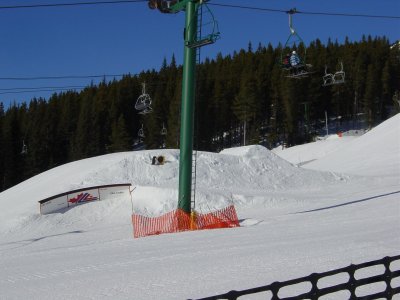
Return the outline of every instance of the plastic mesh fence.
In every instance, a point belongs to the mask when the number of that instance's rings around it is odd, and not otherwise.
[[[173,233],[183,231],[194,230],[211,229],[222,228],[239,227],[239,223],[235,208],[233,204],[223,209],[205,214],[197,213],[189,214],[180,209],[175,210],[158,217],[148,217],[136,214],[132,214],[132,220],[134,236],[136,238],[167,233]]]

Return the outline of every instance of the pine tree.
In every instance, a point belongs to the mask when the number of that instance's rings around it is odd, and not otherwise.
[[[391,82],[391,71],[390,62],[391,61],[387,60],[382,71],[382,77],[381,75],[382,85],[382,96],[381,94],[382,102],[381,119],[385,119],[388,115],[388,108],[391,104],[391,96],[393,92]]]
[[[377,80],[378,82],[377,74],[375,66],[372,64],[368,66],[368,70],[367,74],[365,94],[363,100],[363,108],[366,118],[367,123],[370,129],[374,125],[377,118],[377,114],[379,111],[379,100],[377,92]]]
[[[181,105],[181,87],[178,83],[175,88],[174,93],[170,102],[168,110],[167,126],[168,130],[168,134],[166,138],[166,144],[167,148],[171,148],[175,149],[179,148],[180,130],[180,119],[181,113],[180,115]],[[182,71],[181,68],[177,76],[177,81],[180,82],[182,81]]]
[[[14,103],[7,111],[4,117],[3,128],[3,142],[4,146],[3,155],[3,164],[4,168],[2,182],[3,189],[6,189],[22,181],[23,177],[23,162],[20,157],[22,144],[21,139],[20,121],[18,118],[18,108]]]
[[[123,115],[120,115],[120,116],[117,121],[113,123],[111,131],[110,142],[110,151],[112,152],[116,152],[127,151],[131,149],[131,146],[132,142],[129,134],[126,127],[125,121]]]
[[[77,128],[76,132],[71,149],[71,155],[74,160],[90,157],[91,152],[94,148],[95,141],[93,138],[93,116],[94,108],[93,104],[94,100],[94,96],[98,89],[94,87],[90,87],[83,91],[80,96],[80,101],[79,116],[77,122]]]
[[[286,80],[286,84],[282,92],[282,100],[284,115],[284,132],[285,130],[284,138],[286,142],[289,146],[293,144],[296,131],[296,119],[297,107],[295,107],[296,96],[295,89],[295,83],[291,80]]]
[[[33,176],[49,168],[54,166],[52,160],[53,154],[51,154],[52,150],[52,140],[57,138],[51,132],[52,129],[51,118],[58,118],[58,114],[55,110],[54,115],[49,109],[48,104],[44,99],[40,98],[32,100],[29,106],[29,115],[25,132],[24,131],[25,143],[27,144],[28,150],[26,157],[27,167],[28,168],[27,172]]]
[[[392,98],[393,102],[394,110],[396,113],[400,113],[400,91],[395,91],[395,92]]]
[[[73,157],[70,157],[71,152],[71,148],[73,145],[73,141],[77,126],[78,117],[79,113],[79,94],[71,91],[60,95],[60,109],[59,122],[58,129],[56,134],[57,138],[57,143],[56,147],[58,154],[58,164],[62,164],[71,161]]]
[[[4,182],[5,175],[4,172],[4,154],[5,156],[4,149],[5,145],[4,144],[3,130],[4,124],[4,106],[3,102],[0,102],[0,191],[3,191],[5,187],[3,186]]]
[[[252,143],[257,143],[256,131],[250,126],[250,122],[256,120],[260,107],[257,95],[257,89],[255,79],[249,74],[247,74],[249,77],[243,79],[240,90],[238,94],[235,98],[233,104],[232,110],[239,121],[243,124],[246,131],[250,128],[252,133],[248,138]],[[247,138],[243,143],[246,143]],[[245,135],[249,133],[244,132]]]

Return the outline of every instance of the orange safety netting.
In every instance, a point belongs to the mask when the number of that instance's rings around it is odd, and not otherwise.
[[[190,230],[196,230],[209,229],[222,228],[239,227],[239,223],[235,208],[233,204],[223,209],[205,214],[197,213],[189,214],[180,209],[175,210],[158,217],[148,217],[135,214],[132,214],[132,221],[134,232],[134,236],[135,238],[166,233],[171,233]]]

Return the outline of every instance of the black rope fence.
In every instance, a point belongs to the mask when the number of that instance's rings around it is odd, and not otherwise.
[[[381,259],[358,264],[352,264],[346,267],[320,273],[313,273],[307,276],[282,282],[274,282],[271,284],[239,291],[233,290],[227,293],[198,299],[199,300],[216,300],[221,299],[236,300],[243,296],[254,294],[263,293],[263,299],[279,300],[318,299],[321,297],[324,299],[350,299],[354,300],[363,299],[392,299],[393,295],[400,294],[400,255],[390,257],[388,256]],[[326,284],[334,281],[341,281],[341,283],[333,285]],[[293,291],[300,290],[303,286],[303,290],[295,295],[293,295]],[[343,282],[343,277],[348,277],[347,281]],[[290,293],[290,290],[292,295],[284,295]],[[305,286],[308,291],[304,291]],[[240,299],[246,299],[246,296]]]

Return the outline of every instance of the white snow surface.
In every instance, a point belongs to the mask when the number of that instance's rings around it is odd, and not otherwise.
[[[389,176],[400,174],[400,114],[398,114],[388,120],[350,143],[343,148],[339,149],[316,161],[311,162],[304,167],[317,170],[326,170],[338,172],[342,172],[352,174],[378,176]],[[387,164],[386,161],[390,161],[393,163]]]
[[[352,141],[359,137],[351,136],[344,136],[340,137],[336,134],[334,135],[329,135],[326,139],[318,140],[314,142],[291,147],[287,148],[278,147],[273,149],[272,152],[283,158],[288,161],[296,165],[302,166],[307,164],[315,160],[320,159],[328,155],[333,152],[338,151],[343,148],[346,148],[347,144]]]
[[[238,228],[186,232],[133,239],[131,219],[132,211],[150,216],[156,216],[177,208],[179,151],[171,149],[116,153],[73,162],[42,173],[0,194],[0,299],[192,299],[269,284],[275,281],[282,281],[384,257],[388,255],[398,255],[400,251],[400,151],[399,147],[400,115],[397,115],[360,137],[351,139],[332,139],[272,152],[261,146],[248,146],[224,150],[220,153],[198,152],[196,206],[200,211],[207,212],[234,203],[242,226]],[[113,183],[131,183],[135,189],[132,193],[132,200],[123,198],[84,204],[59,213],[40,215],[37,201],[56,194],[79,188]],[[153,155],[165,155],[167,162],[161,166],[150,165]],[[263,299],[258,294],[250,299]],[[344,299],[339,296],[330,299]]]

